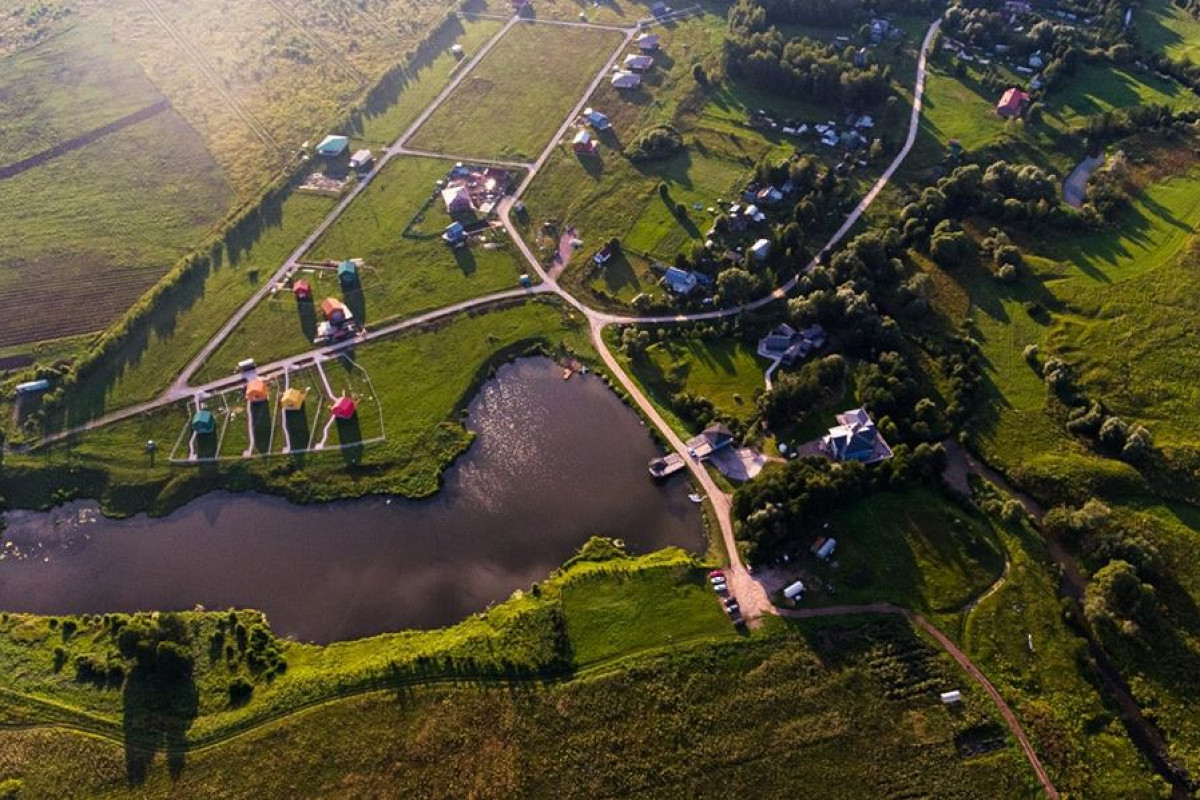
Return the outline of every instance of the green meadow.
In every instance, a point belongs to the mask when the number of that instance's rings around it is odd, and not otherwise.
[[[474,158],[490,157],[531,162],[542,152],[576,100],[610,56],[621,37],[615,32],[547,25],[519,25],[511,29],[422,126],[409,143],[415,148]]]

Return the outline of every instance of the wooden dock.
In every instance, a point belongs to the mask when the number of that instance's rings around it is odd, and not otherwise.
[[[652,477],[657,478],[663,478],[685,469],[687,465],[683,457],[676,453],[672,452],[666,456],[652,460],[649,465],[649,471]]]

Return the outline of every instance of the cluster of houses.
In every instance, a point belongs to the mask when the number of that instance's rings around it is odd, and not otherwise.
[[[511,173],[498,167],[470,165],[459,162],[451,169],[446,178],[438,181],[437,188],[447,213],[456,219],[444,229],[442,237],[445,242],[456,247],[465,245],[470,234],[489,226],[485,220],[476,219],[476,215],[486,217],[492,214],[498,204],[511,190]]]
[[[748,125],[755,129],[776,131],[787,136],[802,137],[813,136],[821,145],[832,148],[839,147],[849,151],[857,150],[869,144],[868,132],[875,126],[874,118],[868,114],[852,113],[845,119],[840,130],[835,119],[811,124],[792,119],[777,120],[771,111],[758,109],[748,115]]]
[[[654,61],[653,54],[660,48],[660,35],[649,33],[642,33],[635,39],[634,44],[639,52],[626,55],[621,65],[616,68],[610,79],[611,85],[618,89],[631,89],[638,88],[641,84],[643,74],[652,68]]]
[[[318,344],[345,339],[358,330],[351,310],[339,299],[332,297],[325,297],[319,306],[323,319],[318,325],[314,343]],[[326,265],[331,267],[336,263],[336,270],[339,282],[344,291],[354,288],[359,283],[359,272],[363,263],[361,259],[347,259],[339,262],[331,262]],[[298,279],[292,283],[292,291],[297,303],[314,303],[314,294],[312,284],[308,279]]]
[[[327,136],[316,146],[315,151],[318,155],[327,158],[339,158],[349,147],[349,137],[339,134],[332,134]],[[351,155],[349,163],[350,168],[357,171],[369,168],[374,160],[374,154],[368,149],[359,149]]]
[[[592,132],[602,133],[611,129],[611,121],[606,114],[589,107],[585,109],[575,123],[578,129],[572,143],[573,150],[577,155],[584,156],[594,154],[599,146]]]

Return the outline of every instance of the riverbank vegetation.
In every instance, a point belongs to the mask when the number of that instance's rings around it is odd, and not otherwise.
[[[6,722],[35,726],[0,732],[0,747],[7,755],[0,775],[34,794],[59,788],[150,797],[166,792],[255,794],[323,795],[335,790],[437,786],[468,793],[485,785],[490,796],[593,796],[606,793],[700,793],[713,782],[767,792],[821,780],[835,797],[859,797],[902,788],[953,797],[1036,795],[1036,781],[982,693],[965,686],[963,709],[948,714],[935,693],[962,680],[956,666],[898,619],[793,623],[744,640],[734,633],[693,562],[677,551],[631,559],[596,540],[559,574],[487,613],[444,631],[399,634],[319,648],[274,640],[255,614],[208,613],[50,621],[11,616],[0,627],[0,657],[30,673],[31,682],[0,697]],[[78,678],[74,659],[55,674],[56,649],[107,648],[107,657],[136,668],[143,643],[160,636],[190,669],[190,707],[160,706],[155,716],[139,715],[129,696],[130,678],[105,688]],[[629,624],[649,593],[664,599],[683,629]],[[259,652],[274,660],[257,671],[246,663]],[[142,701],[161,698],[166,685],[154,684]],[[53,746],[59,758],[35,758]]]

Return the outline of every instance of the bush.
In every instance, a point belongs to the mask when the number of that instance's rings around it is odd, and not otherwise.
[[[227,688],[230,704],[236,706],[244,705],[250,698],[254,689],[254,684],[242,676],[236,676],[229,681]]]
[[[683,147],[683,139],[679,132],[673,127],[669,125],[656,125],[635,137],[625,151],[626,156],[632,161],[641,162],[665,159],[673,155]],[[667,193],[665,184],[660,184],[660,194],[666,197]]]

